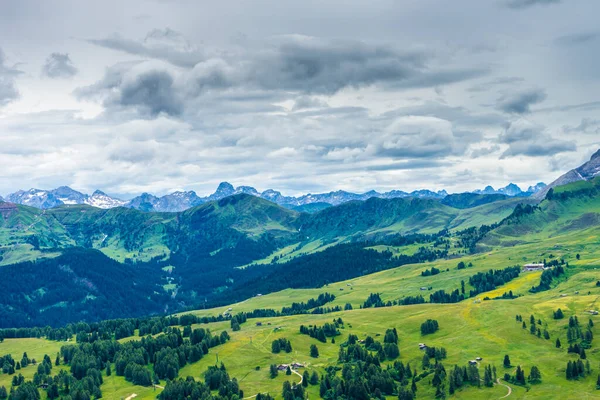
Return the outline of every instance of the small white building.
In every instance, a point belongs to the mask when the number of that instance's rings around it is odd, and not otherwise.
[[[523,269],[525,271],[534,271],[541,270],[545,269],[545,264],[541,263],[531,263],[523,265]]]

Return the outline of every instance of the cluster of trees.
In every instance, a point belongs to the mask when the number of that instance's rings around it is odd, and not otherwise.
[[[374,398],[381,399],[385,396],[399,395],[400,390],[405,390],[406,386],[402,386],[403,380],[399,389],[393,375],[397,376],[398,372],[393,369],[384,370],[379,363],[377,357],[371,357],[365,361],[351,362],[345,362],[341,369],[341,374],[336,374],[336,368],[329,368],[321,380],[320,387],[320,396],[325,399],[337,399],[341,398],[350,399],[367,399]],[[414,392],[409,388],[410,394],[414,397]],[[414,391],[416,391],[416,387],[413,383]]]
[[[423,335],[425,335],[434,333],[439,329],[439,325],[437,320],[429,319],[428,320],[421,324],[421,328],[420,328],[422,336]]]
[[[469,365],[461,367],[457,365],[451,370],[448,377],[449,387],[449,393],[454,394],[456,390],[468,385],[480,387],[481,381],[479,370],[477,365]],[[484,385],[487,386],[493,385],[493,383],[496,379],[496,371],[495,367],[490,367],[489,365],[484,368]]]
[[[290,307],[283,307],[281,311],[281,315],[287,315],[306,314],[308,311],[317,307],[321,307],[326,304],[335,300],[335,295],[326,292],[319,295],[316,299],[312,298],[307,301],[306,303],[302,302],[298,303],[294,302]]]
[[[467,268],[467,266],[470,268],[473,266],[472,262],[469,262],[468,265],[463,261],[460,261],[457,265],[457,269],[460,270]]]
[[[486,272],[480,272],[474,275],[469,278],[469,284],[475,288],[470,291],[470,297],[474,297],[478,294],[496,289],[496,287],[501,286],[519,276],[521,269],[518,265],[513,267],[508,267],[501,270],[496,270],[492,269]]]
[[[162,311],[167,304],[177,307],[174,301],[166,292],[154,290],[160,279],[155,271],[156,263],[140,263],[135,267],[124,265],[104,255],[101,251],[79,248],[62,249],[60,256],[36,261],[24,262],[3,267],[0,282],[0,292],[17,294],[4,299],[7,305],[0,310],[0,328],[43,326],[59,327],[67,323],[84,320],[91,322],[127,316],[131,317],[156,314]],[[85,300],[91,289],[86,285],[73,285],[70,276],[93,283],[94,298]],[[25,296],[21,294],[31,293],[31,286],[34,282],[45,289],[43,296]],[[50,306],[61,302],[68,304],[67,308]],[[135,286],[130,285],[132,281],[136,282]]]
[[[563,312],[559,307],[557,310],[553,312],[553,318],[557,320],[560,319],[564,318],[564,316]]]
[[[228,319],[222,315],[201,317],[191,314],[184,314],[180,316],[133,318],[111,319],[91,323],[83,322],[71,323],[59,328],[53,328],[49,326],[43,327],[15,328],[0,329],[0,340],[16,338],[39,338],[44,337],[49,340],[65,341],[75,335],[78,342],[87,342],[92,343],[98,340],[120,339],[133,336],[136,329],[139,330],[138,336],[155,335],[164,332],[170,327],[177,326],[188,326],[194,324],[205,324],[224,321]]]
[[[289,400],[304,399],[306,398],[305,389],[304,385],[299,385],[293,384],[288,381],[283,382],[282,395],[283,400]]]
[[[292,348],[291,343],[288,339],[284,338],[281,338],[277,339],[272,342],[271,349],[272,353],[277,354],[281,352],[282,351],[286,351],[284,352],[288,353],[292,352]]]
[[[431,294],[430,295],[430,303],[443,303],[441,304],[450,303],[456,303],[461,301],[465,299],[465,295],[458,290],[460,289],[456,289],[450,293],[447,293],[443,290],[439,290]]]
[[[566,369],[566,380],[574,380],[585,377],[587,374],[591,373],[591,367],[588,360],[585,365],[581,359],[575,361],[568,361]]]
[[[567,350],[569,354],[570,353],[573,353],[579,355],[581,359],[586,359],[587,357],[584,347],[576,343],[577,344],[570,344]]]
[[[164,390],[158,396],[159,400],[181,399],[198,400],[210,400],[225,399],[229,400],[240,399],[244,397],[243,391],[239,388],[239,384],[235,378],[231,379],[228,374],[224,365],[222,363],[220,367],[215,366],[209,367],[204,376],[204,382],[197,381],[191,376],[184,379],[168,380]],[[260,394],[255,397],[265,400],[271,400],[271,396]]]
[[[362,308],[369,308],[373,307],[377,308],[381,307],[385,307],[386,305],[382,300],[379,293],[372,293],[368,296],[367,300],[363,303]]]
[[[471,253],[475,253],[477,244],[487,233],[496,228],[501,224],[496,223],[491,225],[483,225],[479,227],[471,227],[461,231],[455,232],[458,239],[457,246],[465,248]]]
[[[421,272],[421,276],[425,277],[429,276],[433,276],[439,274],[440,272],[440,270],[434,267],[431,267],[431,269],[427,269]]]
[[[419,295],[415,296],[408,296],[400,300],[399,301],[398,303],[402,305],[421,304],[425,303],[425,299],[422,295]]]
[[[300,325],[300,333],[307,335],[320,341],[326,344],[327,340],[327,337],[333,337],[340,334],[338,327],[343,327],[343,320],[340,318],[334,319],[332,323],[326,323],[321,327],[316,325],[312,326],[308,326]]]
[[[541,276],[539,285],[535,286],[530,289],[530,292],[535,293],[548,290],[550,289],[552,281],[565,273],[565,270],[563,266],[559,265],[552,268],[544,270]]]

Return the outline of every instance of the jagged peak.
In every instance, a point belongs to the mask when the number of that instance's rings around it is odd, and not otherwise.
[[[600,157],[600,149],[597,151],[592,155],[590,160],[592,160],[599,159]]]

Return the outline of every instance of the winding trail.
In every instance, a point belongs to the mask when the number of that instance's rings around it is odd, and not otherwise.
[[[131,395],[126,398],[125,400],[131,400],[136,397],[139,396],[135,393]]]
[[[504,396],[499,399],[501,399],[505,398],[511,395],[512,393],[512,388],[509,386],[503,383],[502,384],[499,378],[497,380],[497,384],[498,384],[507,388],[508,389],[508,393]]]

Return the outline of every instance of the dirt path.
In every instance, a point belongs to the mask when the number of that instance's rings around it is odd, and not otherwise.
[[[499,399],[501,399],[505,398],[511,395],[512,393],[512,388],[509,386],[505,384],[501,383],[500,379],[498,377],[497,381],[497,385],[498,384],[507,388],[508,389],[508,393],[504,396]]]
[[[131,400],[135,398],[136,396],[137,398],[137,393],[136,395],[135,393],[131,395],[126,398],[125,400]]]
[[[297,370],[292,369],[291,372],[299,376],[300,378],[300,382],[299,380],[298,385],[301,385],[303,382],[303,375],[296,371]]]

